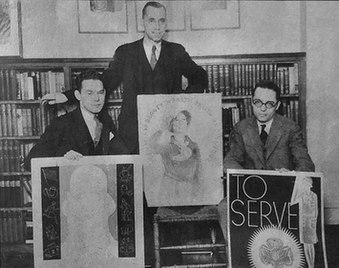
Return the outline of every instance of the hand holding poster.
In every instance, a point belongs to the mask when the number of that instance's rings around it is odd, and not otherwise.
[[[301,268],[327,267],[324,232],[323,197],[322,175],[318,173],[304,172],[284,172],[249,170],[228,170],[227,174],[228,222],[228,235],[230,267],[236,268],[240,267],[267,268],[276,267]]]

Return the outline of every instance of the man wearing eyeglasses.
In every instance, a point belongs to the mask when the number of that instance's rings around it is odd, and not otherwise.
[[[236,124],[230,136],[230,150],[224,160],[224,172],[226,173],[227,169],[257,169],[286,171],[290,170],[301,171],[314,171],[314,165],[308,153],[306,145],[302,136],[301,128],[293,121],[276,113],[280,105],[280,90],[278,86],[271,81],[260,81],[255,87],[252,93],[252,106],[254,116],[247,118]]]

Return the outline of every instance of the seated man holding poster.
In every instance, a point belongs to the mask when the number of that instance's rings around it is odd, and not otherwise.
[[[40,139],[30,152],[25,162],[26,169],[30,169],[30,159],[38,157],[49,157],[64,156],[70,160],[75,160],[80,158],[84,155],[99,155],[116,154],[128,152],[123,142],[116,135],[117,130],[110,116],[103,109],[105,101],[106,90],[104,89],[102,79],[100,74],[94,70],[87,70],[79,75],[78,83],[78,89],[74,92],[75,96],[80,102],[80,106],[73,111],[65,115],[58,118],[49,125]]]
[[[230,136],[230,150],[224,160],[224,172],[227,173],[227,169],[249,169],[272,170],[286,171],[290,170],[301,171],[315,171],[315,166],[308,153],[307,148],[302,136],[302,130],[296,123],[291,120],[276,113],[280,105],[280,90],[278,86],[271,81],[262,81],[257,83],[252,92],[252,107],[254,116],[247,118],[236,124]],[[226,225],[227,221],[225,213],[227,207],[226,198],[219,203],[220,222],[226,238]]]

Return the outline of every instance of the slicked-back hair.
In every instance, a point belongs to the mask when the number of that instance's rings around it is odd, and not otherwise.
[[[191,122],[192,118],[191,114],[190,112],[186,110],[181,110],[183,111],[178,112],[175,117],[172,118],[169,125],[169,131],[173,132],[173,123],[178,115],[181,113],[185,116],[187,122],[187,126],[189,126]]]
[[[253,97],[257,88],[264,88],[272,90],[276,93],[276,98],[278,102],[280,99],[280,89],[273,81],[269,80],[262,80],[258,82],[252,90],[252,95]]]
[[[147,7],[152,6],[150,7],[159,8],[164,8],[166,14],[166,7],[162,4],[158,2],[154,1],[149,1],[151,2],[147,2],[143,8],[142,11],[142,18],[144,18],[146,14],[146,11]]]
[[[103,84],[102,76],[99,72],[94,69],[88,69],[80,73],[77,77],[77,89],[80,93],[81,92],[82,86],[82,82],[85,80],[98,80],[102,82]]]

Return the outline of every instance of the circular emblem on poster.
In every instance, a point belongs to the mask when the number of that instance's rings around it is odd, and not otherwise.
[[[248,249],[248,253],[250,264],[252,268],[297,268],[304,267],[304,259],[301,245],[293,233],[282,227],[270,226],[263,226],[252,234],[249,240]]]

